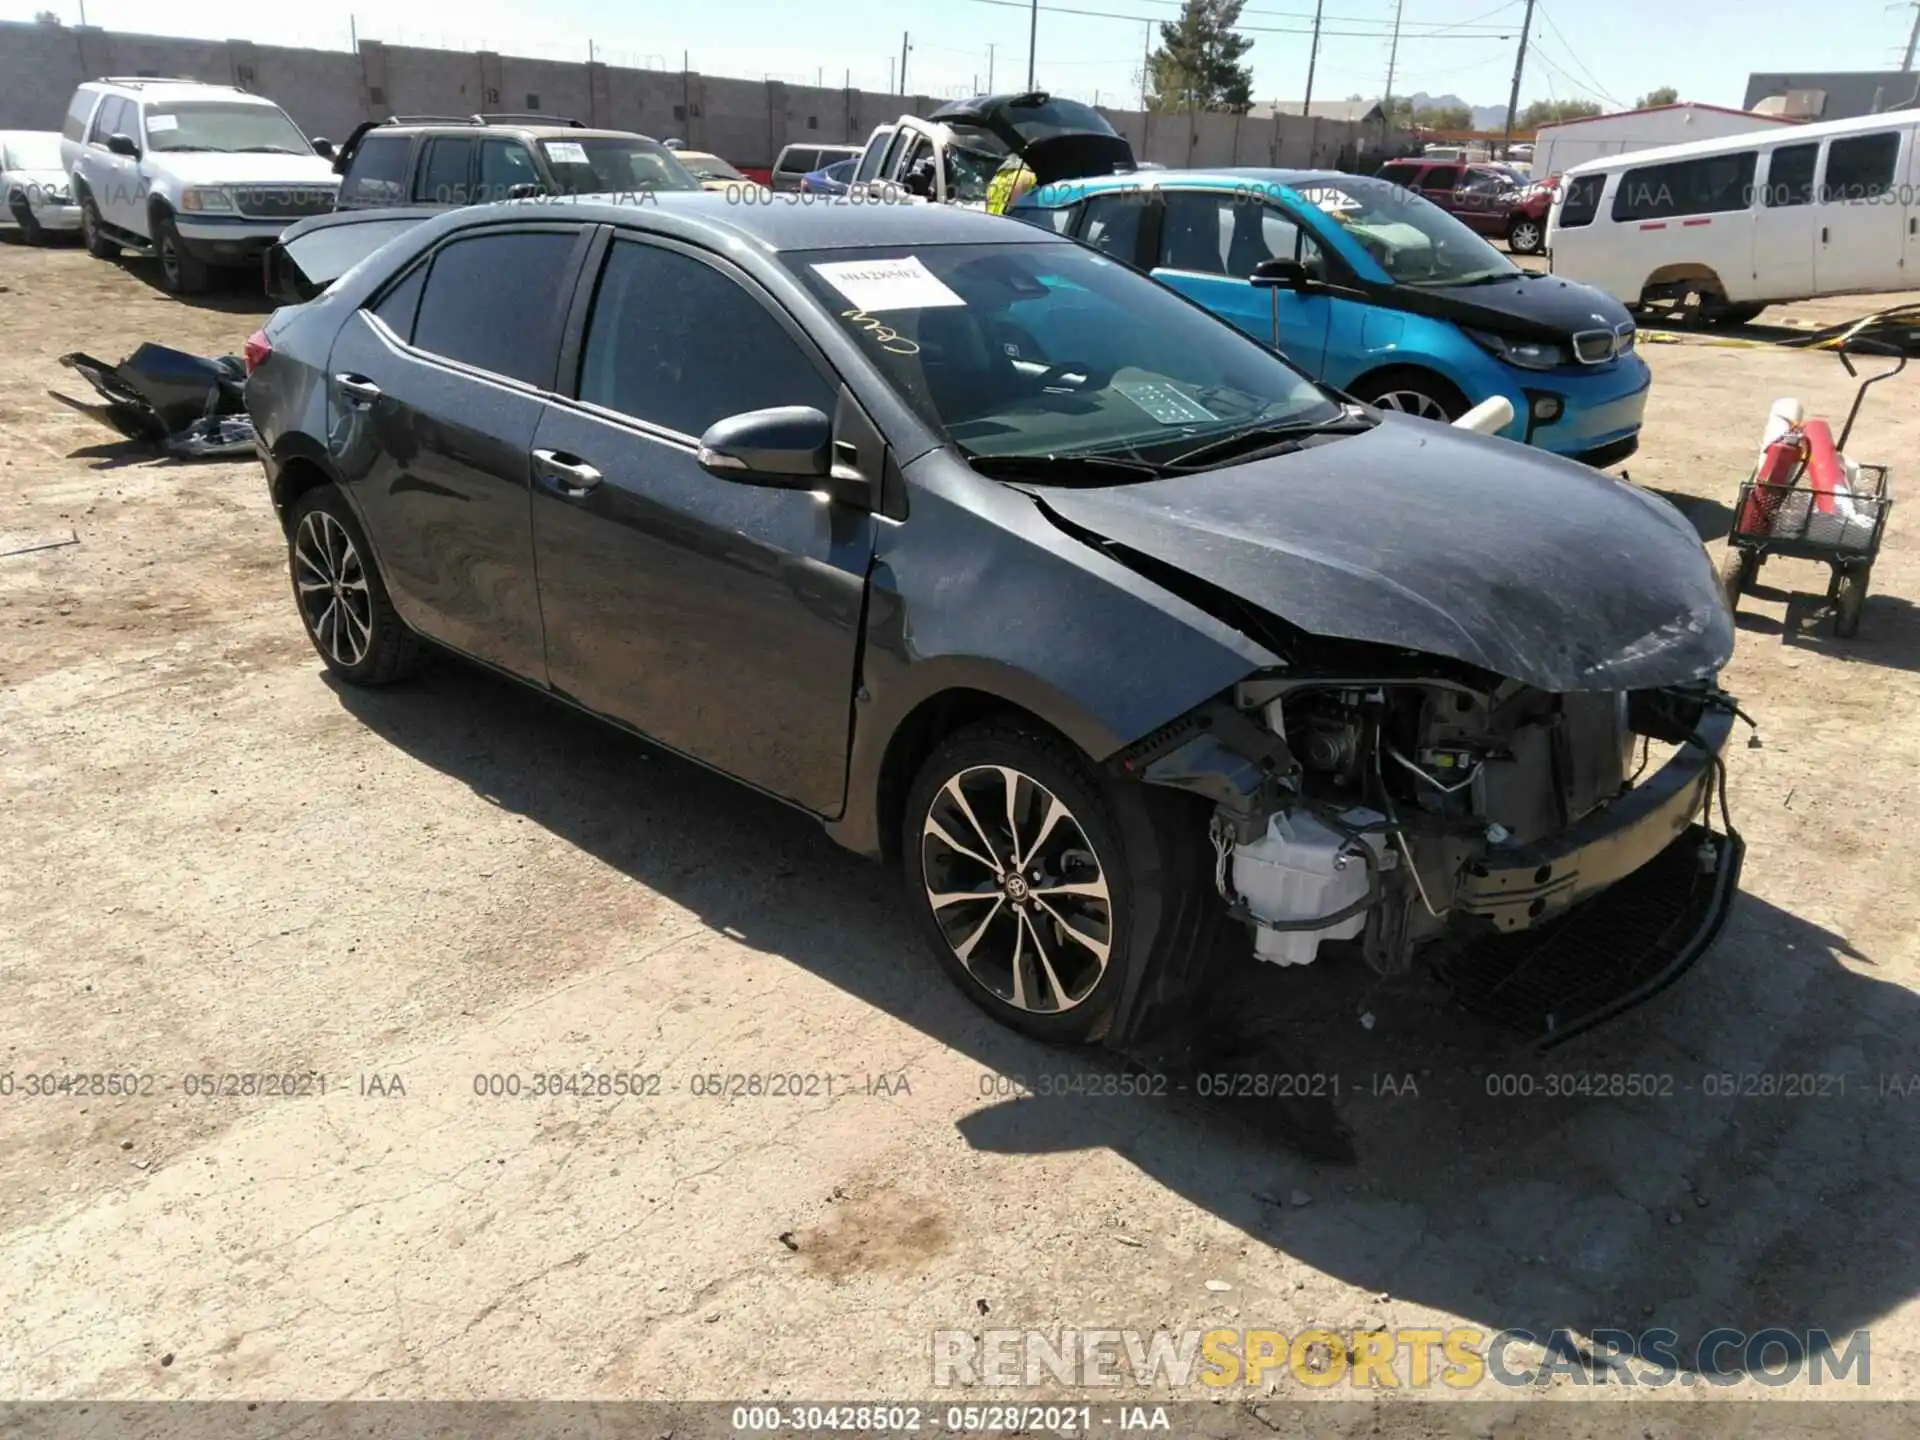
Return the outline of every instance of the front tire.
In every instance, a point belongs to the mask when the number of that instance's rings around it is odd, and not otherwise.
[[[357,518],[338,489],[329,483],[305,492],[294,505],[288,521],[289,567],[295,600],[306,634],[328,669],[346,682],[361,686],[377,686],[407,677],[419,668],[424,644],[396,614]]]
[[[82,199],[82,233],[86,250],[93,258],[105,260],[118,259],[122,248],[106,234],[97,206],[89,194]]]
[[[20,230],[24,244],[31,246],[45,246],[49,241],[48,233],[35,216],[26,195],[16,194],[10,197],[10,211]]]
[[[1450,423],[1471,408],[1466,398],[1454,385],[1432,372],[1408,368],[1379,372],[1358,382],[1351,392],[1357,399],[1383,410],[1394,410],[1443,423]]]
[[[1033,1038],[1054,1043],[1080,1043],[1103,1035],[1117,999],[1130,935],[1135,888],[1118,824],[1098,776],[1073,747],[1036,727],[1008,720],[975,725],[950,736],[923,765],[907,796],[902,839],[905,878],[918,922],[941,964],[968,998],[998,1021]]]
[[[152,225],[155,255],[160,264],[163,288],[173,295],[188,295],[204,293],[211,287],[211,267],[187,253],[172,215],[160,212],[154,215]]]

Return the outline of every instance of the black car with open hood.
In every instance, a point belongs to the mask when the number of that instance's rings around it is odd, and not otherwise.
[[[660,195],[640,204],[591,197],[450,211],[400,234],[250,341],[247,394],[307,636],[339,680],[374,685],[406,674],[427,642],[468,655],[812,814],[844,845],[900,865],[918,926],[955,983],[995,1018],[1046,1041],[1108,1040],[1142,1055],[1236,979],[1290,986],[1304,964],[1370,967],[1372,1006],[1431,1004],[1433,987],[1390,983],[1418,969],[1440,975],[1456,998],[1553,1043],[1649,997],[1701,957],[1731,906],[1743,852],[1728,822],[1724,752],[1738,711],[1716,683],[1734,632],[1706,550],[1665,500],[1534,449],[1363,405],[1315,384],[1275,351],[1109,256],[1042,230],[951,205],[738,206],[719,195]],[[1070,111],[998,100],[949,109],[1036,140],[1090,128]]]
[[[1022,156],[1040,184],[1132,170],[1137,162],[1131,146],[1094,107],[1039,91],[975,97],[942,105],[927,118],[963,132],[968,129],[988,132],[1010,152]]]

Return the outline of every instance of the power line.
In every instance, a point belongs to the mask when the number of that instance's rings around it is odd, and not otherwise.
[[[1618,98],[1608,93],[1593,74],[1580,59],[1578,53],[1560,30],[1552,16],[1542,3],[1539,8],[1542,16],[1569,57],[1593,85],[1592,93],[1622,109],[1628,108]]]
[[[1076,8],[1051,4],[1030,5],[1027,0],[967,0],[972,3],[1022,10],[1036,10],[1065,15],[1122,20],[1134,23],[1155,23],[1157,17],[1100,10]],[[1484,34],[1448,33],[1440,31],[1402,31],[1401,38],[1410,40],[1425,39],[1502,41],[1514,38],[1509,34]],[[1298,28],[1236,25],[1235,31],[1261,34],[1311,35],[1311,28]],[[1339,31],[1322,29],[1322,37],[1388,39],[1389,31]],[[1143,0],[1143,3],[1160,3],[1160,0]]]

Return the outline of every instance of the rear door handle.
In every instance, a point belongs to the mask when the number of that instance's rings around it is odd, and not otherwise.
[[[361,376],[343,372],[334,377],[339,389],[353,401],[361,405],[370,405],[381,398],[382,393],[378,386]]]
[[[1829,243],[1829,228],[1823,227],[1821,231],[1821,242],[1823,245]]]
[[[550,487],[563,495],[575,497],[587,494],[603,482],[604,476],[595,468],[571,455],[551,450],[534,450],[533,456],[540,474]]]

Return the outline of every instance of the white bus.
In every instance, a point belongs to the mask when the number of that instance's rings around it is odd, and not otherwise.
[[[1920,289],[1920,142],[1920,112],[1904,111],[1695,142],[1586,162],[1566,171],[1550,215],[1548,242],[1552,272],[1606,291],[1631,307],[1650,309],[1683,306],[1707,322],[1744,323],[1770,304],[1819,296]]]

